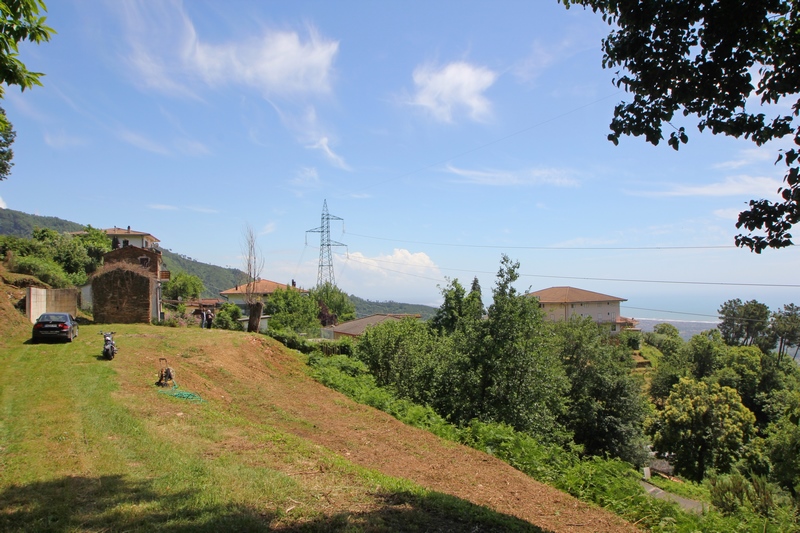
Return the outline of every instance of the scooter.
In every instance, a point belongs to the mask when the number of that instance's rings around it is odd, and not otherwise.
[[[103,355],[107,360],[112,360],[116,354],[118,349],[114,340],[113,339],[113,335],[117,332],[99,332],[104,336],[104,340]]]

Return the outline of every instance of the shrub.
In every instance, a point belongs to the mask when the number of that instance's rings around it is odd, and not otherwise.
[[[71,281],[60,266],[52,260],[31,256],[15,257],[14,271],[18,273],[26,274],[34,276],[46,283],[55,288],[64,288],[72,286]]]

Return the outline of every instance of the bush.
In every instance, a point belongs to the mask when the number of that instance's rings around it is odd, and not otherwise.
[[[242,315],[241,309],[237,305],[230,303],[224,303],[217,312],[213,320],[212,326],[218,329],[222,329],[238,331],[244,331],[244,326],[239,320]]]
[[[73,286],[69,278],[62,268],[54,261],[33,256],[15,257],[14,264],[14,272],[34,276],[46,283],[55,288],[65,288]]]

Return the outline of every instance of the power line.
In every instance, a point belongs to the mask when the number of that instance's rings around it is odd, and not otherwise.
[[[515,246],[493,245],[465,244],[432,242],[394,239],[365,235],[351,232],[347,235],[377,240],[400,243],[434,246],[456,247],[469,248],[504,249],[550,250],[558,251],[593,250],[681,250],[704,249],[738,249],[733,245],[681,246],[655,246],[633,247],[569,247],[547,246]]]
[[[781,288],[800,288],[798,284],[743,283],[739,282],[713,282],[695,281],[661,280],[586,277],[575,276],[532,274],[519,273],[519,277],[563,279],[593,281],[599,281],[633,283],[667,284],[690,285],[725,286],[760,287]],[[436,266],[437,269],[458,272],[470,272],[474,274],[495,274],[496,272],[469,270]],[[382,263],[387,263],[395,265],[412,266],[418,268],[435,268],[430,266],[420,265],[414,265],[407,263],[399,263],[395,261],[388,261],[377,259],[370,259],[371,262]],[[389,269],[385,269],[391,271],[405,274],[407,273]],[[354,260],[358,262],[369,264],[367,261]],[[344,258],[353,260],[349,255]]]

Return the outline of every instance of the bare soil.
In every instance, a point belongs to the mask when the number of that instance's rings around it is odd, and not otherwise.
[[[270,338],[210,330],[204,345],[193,347],[195,356],[170,360],[182,389],[202,392],[208,400],[236,403],[238,413],[262,422],[268,418],[269,423],[338,454],[353,463],[392,476],[410,480],[425,488],[450,495],[524,520],[546,530],[556,532],[586,532],[639,531],[636,527],[613,514],[582,502],[565,493],[536,481],[490,455],[443,440],[427,432],[405,425],[384,412],[357,403],[309,378],[298,356]],[[240,340],[237,344],[230,341],[234,335]],[[134,354],[123,355],[121,361]],[[246,396],[248,402],[239,402]]]

